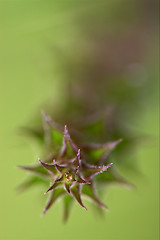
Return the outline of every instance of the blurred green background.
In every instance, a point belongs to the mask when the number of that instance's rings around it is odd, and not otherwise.
[[[158,124],[159,119],[158,112],[158,79],[157,46],[157,37],[153,35],[154,43],[151,49],[150,58],[149,78],[151,79],[152,95],[146,99],[144,110],[133,119],[134,125],[139,132],[151,136],[133,155],[137,160],[140,174],[123,170],[123,174],[137,187],[133,191],[119,187],[113,187],[107,190],[104,197],[104,201],[111,210],[101,218],[94,214],[88,202],[85,204],[89,207],[86,212],[75,204],[68,222],[64,225],[61,221],[62,207],[61,202],[57,202],[44,218],[40,217],[44,204],[43,190],[35,188],[20,195],[16,195],[15,188],[27,176],[21,171],[14,167],[21,164],[30,164],[36,162],[40,152],[39,147],[30,140],[24,137],[19,137],[17,127],[27,125],[35,116],[39,115],[44,102],[54,101],[55,105],[63,95],[64,84],[63,79],[65,74],[62,69],[57,69],[53,67],[57,57],[53,56],[53,46],[58,46],[62,49],[72,50],[71,45],[81,38],[81,32],[74,24],[74,17],[83,12],[87,13],[89,8],[96,14],[105,1],[76,1],[12,0],[0,1],[0,118],[0,151],[1,155],[0,172],[0,184],[1,188],[0,201],[0,239],[64,239],[68,240],[75,239],[144,240],[158,240],[159,226],[159,164],[157,143],[159,129]],[[119,9],[127,8],[126,3],[130,7],[130,1],[108,1],[106,11],[109,31],[115,30],[118,22],[120,26],[125,22],[125,18],[119,16]]]

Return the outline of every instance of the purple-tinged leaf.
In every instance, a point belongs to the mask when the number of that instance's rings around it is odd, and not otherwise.
[[[58,187],[62,184],[61,180],[63,179],[63,175],[62,177],[56,180],[55,181],[51,186],[45,193],[46,194],[50,191]]]
[[[66,191],[70,194],[70,189],[73,183],[71,183],[65,182],[64,186],[65,186]]]
[[[38,166],[16,166],[19,168],[23,170],[27,171],[31,173],[42,177],[45,178],[49,176],[48,172],[40,165],[36,165]]]
[[[86,195],[88,197],[95,203],[100,207],[105,209],[108,210],[108,207],[102,203],[96,194],[95,189],[93,185],[93,182],[92,184],[83,186],[82,189],[82,194]]]
[[[84,179],[87,181],[91,180],[94,176],[103,172],[107,170],[112,164],[113,163],[111,163],[106,166],[98,166],[90,165],[85,163],[83,167],[83,173],[82,171]]]
[[[44,115],[43,111],[42,110],[43,121],[44,119],[43,123],[44,137],[46,147],[51,146],[52,145],[52,141],[50,127],[47,121],[46,120],[45,116]]]
[[[54,174],[54,176],[57,172],[56,168],[54,164],[50,164],[42,162],[39,157],[38,160],[41,164],[50,174]]]
[[[110,153],[122,140],[123,139],[119,139],[119,140],[113,142],[109,142],[104,144],[86,144],[83,146],[82,147],[85,152],[85,153],[87,156],[92,162],[93,163],[99,165],[103,164]]]
[[[20,135],[22,132],[23,136],[24,134],[28,137],[32,137],[39,141],[41,143],[45,142],[44,141],[44,135],[43,130],[40,126],[40,128],[37,128],[33,129],[35,128],[25,127],[20,127],[19,129]]]
[[[65,194],[65,192],[64,188],[58,188],[54,190],[53,190],[50,195],[46,206],[42,214],[43,216],[55,202],[55,201],[63,195]]]
[[[66,195],[65,197],[64,195],[63,204],[64,202],[64,206],[63,221],[66,222],[68,220],[69,214],[71,210],[71,207],[73,203],[73,199],[74,200],[72,196],[68,195]]]
[[[55,162],[57,161],[53,160],[53,164],[59,173],[63,174],[65,169],[66,169],[66,167],[61,165]]]
[[[104,145],[105,151],[103,155],[101,157],[99,161],[99,164],[103,164],[110,153],[121,141],[122,143],[122,139],[119,139],[119,140],[112,142],[110,142]]]
[[[72,188],[71,186],[71,192],[73,196],[82,207],[86,210],[88,209],[83,205],[81,198],[80,185],[79,184],[75,184]]]
[[[36,185],[42,184],[46,185],[48,182],[48,180],[45,181],[45,180],[40,177],[36,176],[32,176],[32,177],[28,179],[21,184],[16,188],[16,192],[20,193],[23,192]]]
[[[71,138],[68,131],[67,125],[65,125],[64,130],[64,141],[66,145],[66,149],[67,148],[67,144],[68,142],[75,154],[76,153],[77,155],[78,149],[78,148],[73,142],[71,139]]]
[[[135,188],[133,187],[135,186],[130,183],[120,175],[118,171],[114,168],[110,168],[107,172],[107,174],[103,173],[97,176],[96,179],[97,183],[99,183],[101,185],[105,185],[114,184],[123,185],[123,186],[128,188],[130,189]]]
[[[62,133],[63,131],[63,127],[57,123],[52,120],[46,113],[43,109],[42,111],[42,115],[46,123],[48,123],[52,128],[57,130],[58,131]]]
[[[76,157],[72,160],[71,164],[75,166],[77,168],[74,170],[76,174],[79,172],[81,165],[80,153],[80,149],[79,149]]]
[[[80,176],[80,174],[75,175],[77,176],[76,182],[80,184],[91,184],[91,182],[87,181],[84,179],[82,179],[84,178]]]

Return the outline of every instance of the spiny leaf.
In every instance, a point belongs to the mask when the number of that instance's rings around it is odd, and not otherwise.
[[[76,181],[77,183],[82,184],[90,184],[90,182],[85,180],[86,179],[82,179],[84,178],[79,175],[81,174],[77,174],[76,177],[77,178]]]
[[[64,196],[63,200],[64,206],[63,221],[66,222],[68,220],[69,214],[71,210],[71,207],[73,203],[73,199],[74,200],[72,196],[68,195],[67,195],[65,196]]]
[[[80,188],[79,184],[75,184],[72,188],[71,186],[71,192],[73,196],[82,207],[86,210],[88,209],[83,205],[81,198]]]
[[[68,131],[67,125],[65,125],[64,130],[64,142],[66,150],[67,153],[72,152],[77,154],[78,150],[78,148],[71,139],[71,138]]]
[[[47,185],[45,184],[49,181],[43,181],[45,180],[40,177],[36,176],[33,176],[31,177],[25,181],[16,188],[16,190],[19,194],[20,191],[20,193],[36,185],[43,184]]]
[[[56,173],[57,175],[57,171],[55,165],[56,164],[51,164],[45,163],[40,160],[40,158],[38,158],[39,161],[44,168],[50,173],[55,175]]]
[[[87,145],[86,143],[86,147],[84,144],[84,149],[86,154],[89,158],[92,163],[100,165],[105,163],[104,162],[110,153],[122,140],[123,139],[120,139],[116,141],[103,144],[89,144]]]
[[[47,123],[54,129],[55,129],[60,132],[63,132],[63,127],[57,123],[52,120],[46,113],[43,109],[42,112],[43,117],[46,122]]]
[[[65,185],[64,183],[66,191],[70,194],[70,187],[71,187],[73,183],[65,182]]]
[[[44,209],[42,214],[44,215],[54,203],[55,201],[63,195],[65,194],[65,192],[64,188],[58,188],[54,190],[53,190],[50,195],[46,206],[45,209]]]
[[[26,171],[31,172],[29,173],[35,174],[42,177],[48,177],[49,175],[49,174],[42,166],[36,165],[38,166],[18,166],[18,168],[19,168]]]
[[[32,137],[34,138],[42,143],[44,143],[44,133],[42,128],[41,127],[39,128],[22,127],[20,129],[20,133],[22,133],[27,136]]]
[[[88,197],[99,206],[102,208],[106,209],[107,211],[108,209],[108,207],[101,202],[97,196],[95,192],[95,190],[93,186],[93,182],[91,185],[84,185],[82,189],[82,193]]]
[[[55,162],[57,161],[53,160],[53,163],[55,167],[59,173],[63,174],[66,169],[66,167],[61,165]]]
[[[125,179],[117,172],[115,168],[110,168],[107,172],[107,174],[103,173],[99,175],[96,176],[96,179],[97,183],[101,184],[99,185],[106,184],[119,184],[127,187],[128,188],[134,188],[134,186]]]
[[[94,177],[94,176],[103,172],[107,170],[112,164],[113,163],[111,163],[106,166],[100,166],[88,165],[90,164],[83,163],[83,169],[82,173],[85,180],[88,181]]]
[[[61,181],[63,177],[60,178],[56,180],[55,181],[51,186],[45,193],[45,194],[51,191],[52,190],[53,190],[60,186],[62,183]]]
[[[62,143],[64,134],[63,133],[63,127],[56,123],[52,120],[51,119],[44,111],[42,111],[42,115],[44,120],[44,133],[46,141],[49,144],[47,145],[52,145],[56,150],[59,149]]]

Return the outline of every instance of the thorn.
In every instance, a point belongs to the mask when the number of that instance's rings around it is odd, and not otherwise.
[[[56,165],[56,161],[54,160],[53,159],[53,164]]]
[[[64,128],[64,132],[67,133],[68,133],[67,125],[65,125]]]
[[[80,149],[78,149],[77,157],[81,158],[80,157]]]
[[[88,209],[84,206],[82,207],[86,210]]]
[[[107,166],[103,166],[102,168],[102,172],[106,170],[110,167],[112,167],[110,166],[114,164],[112,163],[108,164]]]

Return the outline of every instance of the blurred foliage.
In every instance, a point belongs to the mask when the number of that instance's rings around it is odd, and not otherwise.
[[[60,165],[65,163],[66,173],[70,167],[67,162],[75,157],[69,150],[65,160],[56,152],[64,151],[59,149],[63,141],[65,142],[65,134],[64,141],[58,131],[62,131],[64,125],[67,124],[72,138],[78,149],[82,149],[82,162],[85,167],[85,163],[100,167],[107,159],[110,151],[116,143],[117,139],[123,138],[124,140],[115,155],[111,154],[111,159],[118,159],[117,166],[121,164],[135,170],[135,163],[126,165],[126,162],[130,160],[130,156],[140,141],[140,136],[129,127],[131,119],[137,111],[141,111],[150,92],[151,81],[149,81],[145,67],[145,58],[149,53],[148,44],[153,41],[151,34],[156,26],[152,20],[155,9],[155,5],[149,1],[145,2],[131,1],[131,4],[126,6],[126,12],[120,6],[119,13],[113,11],[112,16],[115,21],[115,15],[117,21],[121,19],[125,26],[117,25],[115,30],[113,20],[107,19],[110,15],[106,15],[107,1],[99,4],[95,1],[92,7],[87,10],[87,3],[84,3],[83,7],[76,16],[73,11],[74,26],[79,34],[76,42],[70,41],[68,45],[53,45],[53,53],[56,63],[56,69],[63,70],[63,98],[59,100],[60,106],[56,108],[59,111],[55,111],[53,106],[49,104],[48,110],[53,119],[57,121],[58,124],[52,121],[48,116],[44,116],[44,124],[32,129],[25,129],[25,132],[41,139],[45,149],[44,159],[48,159],[49,155],[55,155]],[[105,173],[96,178],[97,182],[105,183],[118,182],[127,185],[128,183],[120,176],[115,171],[109,170],[108,177]],[[42,175],[42,167],[35,168],[23,167],[22,168]],[[75,193],[71,192],[78,202],[83,206],[80,197],[78,187]],[[63,182],[54,176],[51,180],[52,190],[57,186],[57,181]],[[83,176],[87,184],[88,170],[84,168],[81,169]],[[66,192],[70,193],[69,187],[65,181]],[[133,11],[138,6],[139,12],[133,15]],[[112,143],[107,143],[107,151],[105,141],[116,141]],[[110,21],[110,31],[108,27],[108,20]],[[49,206],[51,206],[52,197],[50,198]],[[47,124],[52,125],[52,131]],[[52,168],[56,166],[51,164]],[[54,171],[54,175],[58,175]],[[86,194],[90,194],[86,190]],[[47,205],[46,209],[50,208]],[[102,145],[95,145],[98,143]],[[54,192],[52,196],[54,199]],[[102,146],[105,146],[104,150]]]
[[[0,239],[50,239],[54,236],[59,239],[73,239],[76,235],[77,239],[152,239],[157,240],[159,232],[159,195],[159,165],[158,154],[155,150],[155,139],[149,136],[157,136],[158,117],[157,110],[159,89],[158,85],[159,57],[159,25],[158,18],[159,0],[120,0],[110,1],[88,0],[84,1],[66,0],[21,0],[0,0],[0,23],[1,27],[0,46],[0,88],[1,116],[0,120],[1,162],[1,179],[0,183],[2,191],[0,202],[1,209],[0,220]],[[102,144],[122,138],[123,140],[114,151],[107,156],[106,163],[113,161],[114,165],[105,172],[96,176],[94,181],[99,185],[94,186],[98,194],[109,207],[112,213],[106,214],[94,206],[94,219],[89,210],[86,212],[75,204],[75,210],[72,214],[67,225],[60,224],[61,201],[55,205],[45,218],[37,217],[46,198],[43,194],[49,186],[49,179],[41,177],[48,174],[41,166],[38,170],[40,174],[34,175],[33,170],[37,163],[37,159],[40,155],[42,160],[52,162],[53,156],[49,154],[53,149],[57,152],[60,150],[63,136],[51,128],[51,139],[59,143],[46,148],[46,141],[44,131],[44,123],[41,119],[40,109],[45,109],[52,119],[61,126],[67,124],[71,137],[77,142]],[[27,165],[33,163],[33,167],[28,167],[28,179],[22,184],[18,190],[30,189],[30,191],[17,197],[13,190],[26,175],[21,171],[13,171],[15,166],[21,164]],[[136,191],[127,191],[119,186],[108,188],[109,185],[114,183],[115,175],[122,186],[127,184],[121,176],[124,176],[137,186]],[[71,195],[64,196],[62,191],[65,221],[68,217],[69,213],[74,202]],[[84,205],[90,209],[91,205],[84,198],[97,200],[88,185],[84,185],[82,191]],[[19,138],[13,134],[18,126],[26,125],[21,132],[37,138],[38,145],[34,139]],[[93,154],[85,149],[85,157],[95,159],[103,152],[97,149]],[[96,210],[104,217],[102,221],[97,220]],[[140,178],[138,171],[142,173]],[[80,227],[84,231],[79,231]]]

